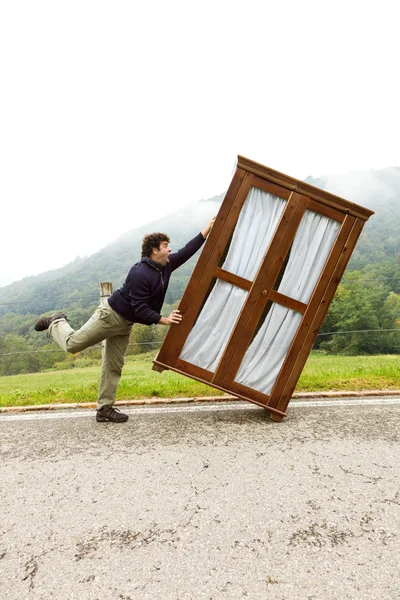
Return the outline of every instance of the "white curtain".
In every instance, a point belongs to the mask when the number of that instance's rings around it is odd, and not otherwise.
[[[286,205],[286,201],[274,195],[268,193],[258,188],[252,187],[241,211],[232,239],[228,254],[222,268],[241,277],[252,281],[256,274],[265,255],[276,229],[278,223]]]
[[[228,254],[222,268],[248,280],[253,280],[272,239],[286,204],[285,200],[257,188],[251,187],[239,217],[232,239]],[[184,345],[180,358],[205,369],[215,372],[247,295],[246,291],[218,279]]]
[[[266,394],[270,393],[281,368],[291,343],[302,318],[301,314],[278,304],[273,304],[264,322],[247,351],[245,355],[235,380],[239,383]],[[302,302],[308,303],[336,237],[341,224],[311,211],[306,211],[295,237],[286,269],[280,285],[278,291]]]

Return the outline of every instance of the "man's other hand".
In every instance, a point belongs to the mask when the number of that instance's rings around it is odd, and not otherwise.
[[[179,324],[182,320],[182,316],[179,310],[173,310],[168,317],[161,317],[159,323],[164,325]]]

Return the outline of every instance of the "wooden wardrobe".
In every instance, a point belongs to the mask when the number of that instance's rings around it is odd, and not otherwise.
[[[183,319],[180,324],[171,326],[153,365],[154,370],[170,369],[265,408],[274,421],[281,421],[336,290],[364,225],[374,212],[245,158],[239,155],[235,172],[210,234],[207,239],[179,306]]]

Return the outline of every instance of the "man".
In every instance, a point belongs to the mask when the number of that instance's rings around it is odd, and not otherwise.
[[[205,229],[175,253],[171,253],[169,236],[162,233],[153,233],[145,236],[143,240],[141,261],[132,266],[122,287],[114,292],[108,301],[98,307],[92,316],[80,329],[76,331],[68,324],[65,313],[57,313],[51,316],[41,318],[35,325],[35,330],[40,331],[48,330],[53,339],[66,351],[75,353],[106,339],[98,396],[96,418],[98,422],[112,421],[118,423],[125,422],[129,417],[113,407],[116,397],[116,393],[133,324],[137,323],[149,325],[156,324],[170,325],[179,324],[182,318],[179,310],[173,310],[169,316],[162,316],[160,312],[163,304],[171,273],[195,254],[205,241],[215,221],[214,217]]]

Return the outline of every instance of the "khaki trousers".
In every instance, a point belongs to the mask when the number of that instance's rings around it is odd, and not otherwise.
[[[98,307],[90,319],[78,330],[74,330],[65,319],[56,320],[49,326],[49,333],[58,344],[67,352],[75,353],[100,342],[106,340],[102,363],[102,367],[97,402],[97,408],[114,404],[118,385],[124,363],[124,357],[128,344],[133,323],[125,319],[118,314],[106,302]]]

